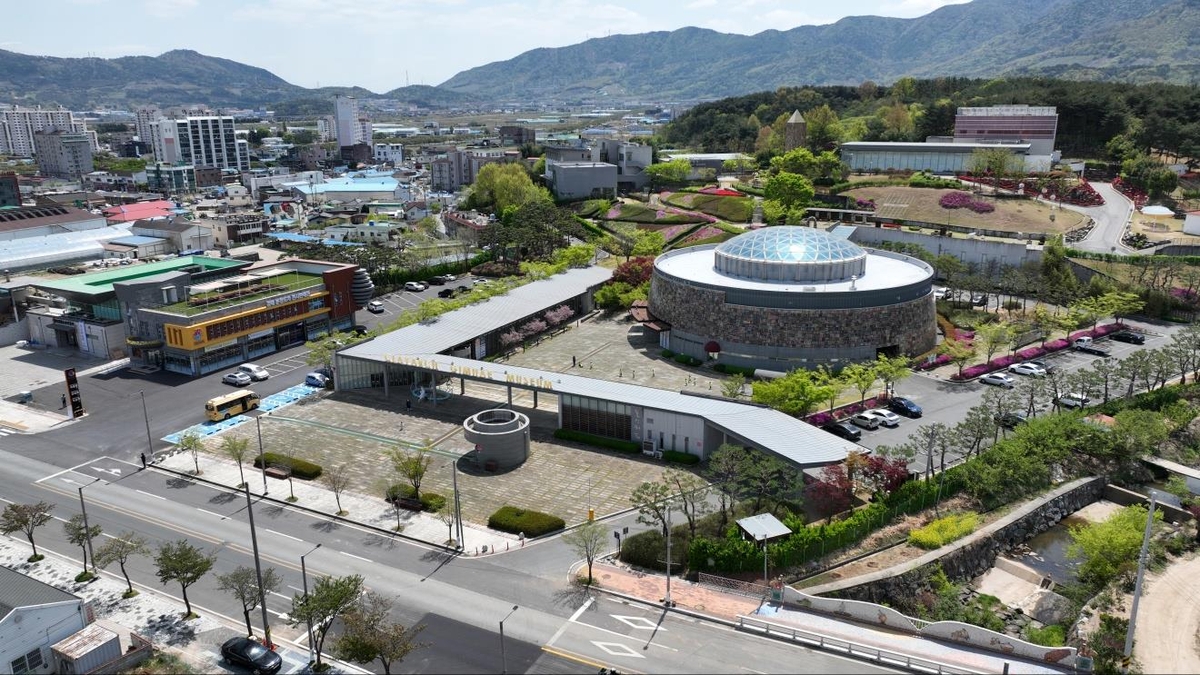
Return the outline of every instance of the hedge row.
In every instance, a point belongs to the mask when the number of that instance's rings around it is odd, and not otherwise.
[[[699,463],[701,457],[689,453],[670,450],[663,451],[663,459],[667,462],[688,465],[693,465]]]
[[[265,461],[268,468],[272,466],[290,467],[292,477],[303,479],[314,479],[322,475],[323,469],[320,465],[297,458],[290,458],[281,454],[268,452],[256,457],[253,464],[255,468],[263,468],[262,462]]]
[[[419,498],[424,511],[434,513],[438,512],[444,508],[447,500],[443,495],[432,492],[421,492]],[[385,499],[389,503],[401,498],[408,499],[412,498],[415,491],[411,484],[405,483],[397,483],[388,487],[385,495]]]
[[[755,372],[755,368],[742,367],[718,363],[714,366],[714,370],[726,374],[740,374],[749,378],[754,376]]]
[[[521,509],[507,505],[500,508],[489,517],[488,524],[490,528],[514,534],[524,534],[524,536],[533,538],[564,529],[565,523],[562,518],[536,511]]]
[[[585,444],[631,454],[641,452],[641,447],[639,443],[631,441],[626,441],[600,436],[578,431],[559,428],[554,431],[554,437],[563,440],[573,441]]]

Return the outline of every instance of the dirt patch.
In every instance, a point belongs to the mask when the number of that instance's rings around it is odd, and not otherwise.
[[[1146,590],[1139,605],[1135,639],[1134,654],[1141,664],[1144,673],[1200,673],[1200,652],[1197,648],[1197,635],[1200,630],[1200,608],[1194,600],[1200,585],[1200,558],[1192,557],[1174,562],[1164,572],[1149,574],[1146,579]]]
[[[1087,216],[1065,209],[1052,209],[1049,205],[1027,199],[996,199],[992,197],[977,196],[977,200],[995,205],[995,212],[978,214],[966,209],[945,209],[938,204],[942,196],[955,190],[895,187],[869,187],[849,190],[843,194],[862,200],[875,200],[879,215],[900,219],[938,224],[948,223],[952,225],[1007,232],[1060,234],[1079,227],[1087,222]]]

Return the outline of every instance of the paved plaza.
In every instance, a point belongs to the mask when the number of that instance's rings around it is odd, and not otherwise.
[[[432,442],[435,457],[421,489],[448,495],[453,487],[452,462],[457,462],[459,491],[465,520],[482,525],[497,508],[508,505],[538,510],[562,517],[569,525],[586,520],[590,508],[601,516],[629,508],[629,495],[639,482],[658,479],[666,466],[663,462],[560,441],[552,435],[557,426],[557,398],[541,394],[534,409],[533,392],[513,389],[513,407],[531,416],[532,426],[530,459],[513,470],[489,474],[462,457],[473,448],[463,439],[461,421],[477,412],[508,402],[506,387],[467,381],[463,389],[457,381],[442,386],[452,395],[440,402],[411,401],[407,393],[394,388],[386,399],[381,390],[346,391],[315,397],[262,417],[260,428],[264,452],[289,453],[329,468],[347,462],[354,477],[352,492],[381,500],[388,485],[404,481],[394,472],[389,455],[397,449],[413,449]],[[640,325],[624,320],[602,319],[583,323],[505,359],[505,363],[557,372],[570,372],[575,357],[574,374],[673,390],[720,391],[720,381],[712,371],[692,368],[661,358],[658,345],[643,339]],[[225,433],[250,439],[252,451],[257,449],[259,426],[245,423]],[[205,441],[210,452],[218,453],[221,434]]]

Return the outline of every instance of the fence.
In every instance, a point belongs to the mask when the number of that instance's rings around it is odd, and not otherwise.
[[[800,643],[804,643],[822,650],[840,652],[852,657],[900,667],[910,671],[936,673],[982,675],[983,671],[975,671],[959,667],[953,667],[942,663],[905,654],[863,645],[850,641],[825,636],[794,628],[743,616],[738,616],[738,626],[740,630],[757,632],[770,637],[779,637]]]
[[[762,598],[768,596],[770,588],[762,584],[733,579],[701,572],[698,575],[698,582],[702,585],[710,586],[718,590],[724,591],[753,598]]]

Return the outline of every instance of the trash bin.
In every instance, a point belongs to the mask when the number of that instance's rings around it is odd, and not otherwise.
[[[18,393],[17,400],[18,403],[25,404],[30,403],[33,399],[33,395],[31,391],[26,390]]]

